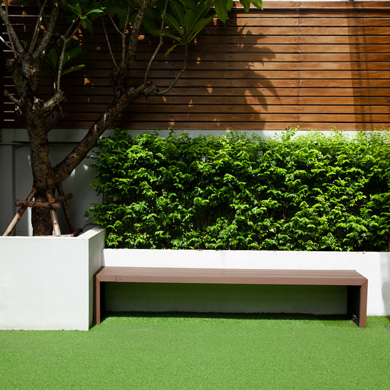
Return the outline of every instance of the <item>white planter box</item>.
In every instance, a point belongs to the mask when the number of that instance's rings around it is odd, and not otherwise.
[[[390,315],[390,253],[316,252],[229,251],[163,250],[125,250],[104,249],[104,229],[95,228],[76,238],[36,237],[0,237],[0,329],[79,330],[88,330],[92,323],[93,299],[93,274],[103,265],[112,266],[232,268],[285,269],[355,269],[369,279],[368,294],[368,315]],[[277,312],[327,314],[343,314],[346,308],[346,288],[341,287],[297,286],[249,286],[171,285],[106,283],[106,309],[114,311],[180,311],[203,312]]]
[[[93,298],[93,274],[101,267],[101,256],[104,245],[105,230],[100,228],[94,228],[76,238],[72,237],[0,237],[0,329],[73,330],[88,330],[92,322]]]
[[[208,285],[194,286],[106,283],[106,309],[113,311],[171,311],[228,312],[308,313],[319,314],[343,314],[346,310],[346,287],[290,286],[218,286]],[[368,315],[390,315],[390,253],[384,252],[295,252],[264,251],[158,250],[103,249],[103,265],[115,266],[213,268],[280,269],[339,269],[356,270],[368,279]]]

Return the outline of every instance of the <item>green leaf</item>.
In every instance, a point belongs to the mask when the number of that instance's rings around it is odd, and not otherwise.
[[[102,9],[93,9],[89,11],[85,14],[85,16],[93,14],[99,14],[104,13],[104,8],[105,10],[104,6]]]
[[[160,31],[156,26],[153,19],[150,16],[146,15],[145,16],[143,20],[143,26],[147,32],[154,36],[158,36],[160,35]]]
[[[232,10],[234,2],[234,0],[227,0],[227,10],[230,12]]]
[[[252,4],[257,8],[263,10],[263,0],[258,0],[260,1],[255,0],[257,1],[253,1]]]
[[[78,71],[84,68],[85,66],[85,64],[81,64],[79,65],[78,65],[68,68],[62,72],[62,76],[63,75],[73,72]]]
[[[212,0],[206,0],[203,5],[204,6],[199,6],[195,12],[195,21],[196,21],[203,17],[210,11],[212,4]]]
[[[181,27],[179,23],[175,18],[175,17],[170,14],[167,13],[166,16],[165,20],[168,26],[172,28],[175,32],[183,36],[183,32]]]
[[[180,2],[186,6],[194,12],[196,12],[198,7],[199,7],[199,5],[193,1],[191,0],[180,0]]]
[[[227,0],[215,0],[214,3],[215,8],[218,18],[224,23],[226,23],[228,13],[227,4]]]
[[[204,28],[207,25],[213,20],[213,16],[210,17],[206,19],[202,19],[197,22],[194,27],[191,35],[189,38],[189,42],[191,42]]]
[[[191,31],[193,27],[195,16],[194,12],[191,10],[189,10],[185,13],[183,26],[185,35],[189,36],[188,35]]]
[[[74,5],[68,3],[67,6],[67,7],[70,11],[71,12],[77,16],[77,17],[82,18],[82,11],[80,6],[77,2],[75,6],[72,6]]]
[[[172,46],[165,52],[165,56],[167,56],[178,46],[177,44]]]
[[[175,18],[182,24],[184,23],[184,19],[185,11],[182,5],[183,4],[181,4],[177,2],[174,2],[170,3],[170,11],[171,9],[173,13]]]
[[[92,23],[88,20],[83,20],[81,24],[82,28],[84,28],[88,33],[93,34],[93,28]]]
[[[163,36],[166,36],[171,38],[175,40],[181,44],[183,45],[186,42],[183,38],[172,33],[168,30],[164,30],[163,32]]]
[[[75,48],[66,52],[65,53],[64,57],[63,64],[64,65],[68,62],[77,58],[88,52],[81,50],[83,49],[79,46]]]
[[[249,12],[250,8],[250,0],[240,0],[240,2],[244,7],[245,12]]]
[[[45,59],[46,62],[55,73],[57,69],[57,65],[59,56],[56,50],[52,48],[48,53]]]

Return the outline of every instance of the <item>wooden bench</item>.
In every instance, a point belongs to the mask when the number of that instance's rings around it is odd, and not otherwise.
[[[347,297],[347,309],[348,313],[359,327],[366,327],[367,295],[368,280],[356,271],[350,270],[267,270],[245,269],[218,269],[170,268],[122,267],[103,267],[95,274],[94,319],[96,324],[100,324],[101,320],[102,300],[102,287],[104,282],[136,283],[174,283],[201,284],[272,285],[292,285],[347,286],[348,290]]]

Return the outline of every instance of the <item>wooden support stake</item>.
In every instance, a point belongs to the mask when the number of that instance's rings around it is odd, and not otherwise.
[[[4,236],[9,236],[23,215],[27,208],[27,206],[22,206],[18,211],[11,222],[3,235]],[[26,199],[26,203],[27,202],[31,201],[34,197],[36,193],[36,190],[33,188],[30,193]]]
[[[49,208],[53,229],[53,234],[56,236],[61,236],[61,233],[58,220],[58,216],[56,210],[60,208],[59,200],[62,203],[65,215],[71,234],[65,236],[77,236],[83,229],[75,229],[71,221],[70,214],[67,204],[67,200],[73,198],[72,194],[65,195],[61,184],[57,185],[58,197],[54,198],[53,194],[50,190],[46,194],[48,202],[38,202],[32,200],[36,194],[37,190],[33,188],[25,201],[16,200],[15,205],[20,208],[4,233],[3,236],[9,236],[17,224],[28,207],[32,207]]]
[[[19,200],[15,202],[15,205],[21,207],[25,208],[30,207],[48,208],[52,210],[55,209],[60,209],[60,205],[57,203],[44,202],[30,201],[19,201]]]
[[[74,237],[78,236],[81,231],[82,233],[82,229],[80,229],[82,228],[78,229],[74,232],[67,234],[61,234],[61,237]],[[48,237],[58,237],[54,235],[50,235],[52,236],[45,236]]]
[[[58,217],[56,211],[53,209],[51,209],[50,212],[53,228],[53,232],[55,236],[61,236],[61,233],[58,221]],[[55,200],[51,191],[47,191],[46,193],[47,197],[49,203],[53,203]]]

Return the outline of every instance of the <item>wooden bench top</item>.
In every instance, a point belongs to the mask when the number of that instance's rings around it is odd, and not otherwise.
[[[352,270],[291,270],[245,269],[183,268],[131,267],[103,267],[95,274],[97,281],[102,282],[122,282],[145,283],[183,283],[206,284],[244,284],[279,285],[324,285],[347,286],[361,286],[367,282],[367,279],[356,271]]]

